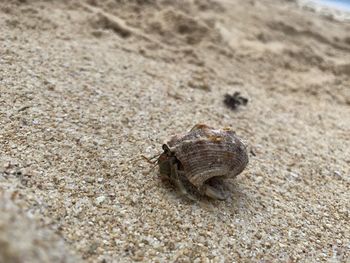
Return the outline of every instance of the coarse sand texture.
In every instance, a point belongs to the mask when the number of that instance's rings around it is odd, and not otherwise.
[[[298,7],[296,1],[278,0],[243,1],[235,0],[65,0],[7,0],[0,3],[0,263],[136,262],[350,262],[350,23]],[[230,127],[247,146],[249,164],[236,178],[228,180],[229,196],[224,202],[203,197],[196,201],[186,200],[170,182],[162,179],[158,169],[145,161],[142,156],[151,157],[161,153],[163,143],[174,135],[188,131],[198,122],[217,128]]]

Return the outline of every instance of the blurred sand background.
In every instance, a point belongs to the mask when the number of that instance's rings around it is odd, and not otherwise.
[[[0,2],[0,263],[42,262],[349,262],[350,251],[350,24],[316,14],[298,7],[294,1],[263,0],[259,1],[217,0],[79,0],[67,1],[14,0]],[[188,202],[168,183],[160,180],[157,169],[150,171],[151,166],[140,158],[141,154],[152,156],[160,152],[162,143],[173,134],[186,131],[199,121],[217,127],[231,126],[247,143],[250,150],[250,162],[246,170],[234,180],[230,181],[231,197],[222,203],[204,198],[198,202]],[[248,105],[233,111],[223,105],[224,94],[236,91],[249,99]]]

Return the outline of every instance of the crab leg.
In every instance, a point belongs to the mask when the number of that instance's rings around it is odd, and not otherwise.
[[[215,188],[209,185],[206,185],[204,191],[206,195],[214,199],[223,200],[227,199],[228,196],[219,191]]]
[[[219,177],[215,177],[211,179],[211,181],[203,185],[202,191],[208,196],[212,198],[220,200],[224,200],[228,198],[229,195],[228,194],[224,189],[224,184],[223,180]]]
[[[179,173],[177,164],[175,158],[174,158],[170,160],[171,172],[170,177],[178,189],[179,191],[180,189],[181,194],[185,196],[189,199],[194,201],[198,200],[195,197],[188,193],[180,178],[179,177]]]

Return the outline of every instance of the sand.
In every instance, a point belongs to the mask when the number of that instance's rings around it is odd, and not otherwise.
[[[0,2],[0,262],[245,262],[348,262],[350,254],[350,24],[316,14],[301,8],[293,1],[263,0],[259,1],[217,0],[190,1],[134,0],[127,1],[89,0],[62,1],[14,0]],[[152,156],[161,152],[161,146],[171,135],[186,131],[199,121],[215,127],[231,127],[248,145],[250,162],[245,171],[229,183],[232,195],[225,201],[216,201],[204,198],[197,202],[188,201],[169,183],[160,179],[158,171],[142,159],[141,155]],[[226,93],[240,92],[249,102],[232,111],[223,102]]]

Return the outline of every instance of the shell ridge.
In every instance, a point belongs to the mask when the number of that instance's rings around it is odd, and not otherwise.
[[[213,184],[212,178],[217,177],[225,178],[230,177],[235,177],[243,171],[248,163],[248,156],[246,151],[246,147],[242,140],[236,136],[232,130],[224,129],[215,129],[203,124],[198,124],[189,132],[182,135],[173,136],[167,144],[178,161],[179,169],[183,171],[185,176],[191,184],[199,190],[205,189],[204,184]],[[218,187],[216,190],[219,191],[224,188]],[[213,186],[211,185],[211,190],[212,192]],[[219,194],[216,196],[223,196]]]

